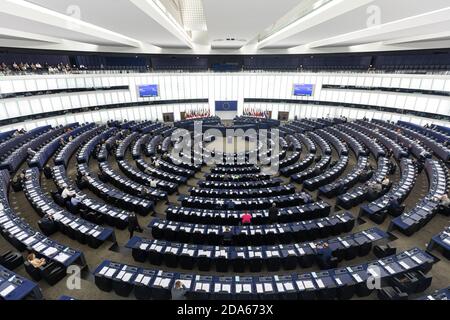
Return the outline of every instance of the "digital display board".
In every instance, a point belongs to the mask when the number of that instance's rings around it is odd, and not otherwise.
[[[294,84],[293,89],[293,95],[296,96],[312,96],[313,94],[314,89],[314,85],[312,84]]]
[[[158,85],[140,85],[139,87],[138,85],[139,95],[141,97],[157,97],[158,95]]]

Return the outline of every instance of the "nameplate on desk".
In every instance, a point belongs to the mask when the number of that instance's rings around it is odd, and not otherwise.
[[[12,284],[8,286],[0,292],[0,296],[4,297],[4,298],[8,295],[17,288]]]

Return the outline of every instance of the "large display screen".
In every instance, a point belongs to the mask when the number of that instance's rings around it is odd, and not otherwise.
[[[158,85],[140,85],[139,87],[138,85],[139,95],[141,97],[157,97],[158,95]]]
[[[238,109],[238,102],[236,101],[215,101],[215,110],[218,111],[237,111]]]
[[[294,84],[293,89],[293,95],[296,96],[312,96],[313,94],[314,89],[314,85],[312,84]]]

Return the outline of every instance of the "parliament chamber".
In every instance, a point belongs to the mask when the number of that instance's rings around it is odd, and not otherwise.
[[[95,5],[76,0],[89,23],[59,11],[55,0],[44,10],[39,1],[18,1],[12,6],[43,14],[35,30],[15,31],[0,44],[0,300],[448,300],[450,296],[450,49],[419,46],[419,38],[395,40],[386,21],[377,32],[388,40],[417,44],[412,49],[392,48],[393,44],[377,42],[374,35],[341,32],[329,38],[297,31],[299,37],[278,34],[291,31],[277,24],[261,33],[257,52],[237,52],[239,39],[229,38],[230,45],[212,45],[210,54],[185,48],[179,29],[169,32],[170,22],[150,17],[145,1],[132,7],[120,0],[108,17],[90,14]],[[119,34],[112,21],[122,13],[126,17],[136,14],[136,24],[161,33],[161,40],[141,41]],[[420,4],[411,5],[409,16],[399,16],[392,23],[400,24],[403,19],[449,9],[433,0],[427,13]],[[295,16],[299,21],[318,10],[344,10],[334,1],[309,1],[316,4],[303,16]],[[306,2],[286,0],[284,5],[267,5],[278,14]],[[219,8],[229,15],[222,4],[213,12],[211,5],[203,2],[205,14],[220,19]],[[70,32],[63,42],[56,41],[58,27]],[[52,34],[38,34],[40,24],[55,28]],[[0,16],[15,17],[0,0]],[[364,7],[356,6],[336,19],[348,18]],[[359,51],[351,42],[378,44]],[[69,16],[70,26],[46,18],[58,19]],[[300,38],[310,39],[310,47],[300,47]],[[341,21],[322,22],[328,30]],[[298,23],[289,14],[279,21]],[[385,10],[389,7],[386,1],[374,1]],[[214,34],[214,23],[208,20],[209,33]],[[96,19],[103,20],[103,27],[95,26]],[[129,33],[133,33],[130,26],[120,26]],[[409,6],[403,0],[396,7]],[[32,42],[54,43],[41,46]],[[403,32],[417,29],[404,27]]]

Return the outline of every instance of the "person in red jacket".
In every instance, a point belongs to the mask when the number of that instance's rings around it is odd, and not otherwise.
[[[252,215],[250,213],[246,212],[244,212],[244,213],[241,217],[241,224],[244,225],[250,225],[251,223]]]

